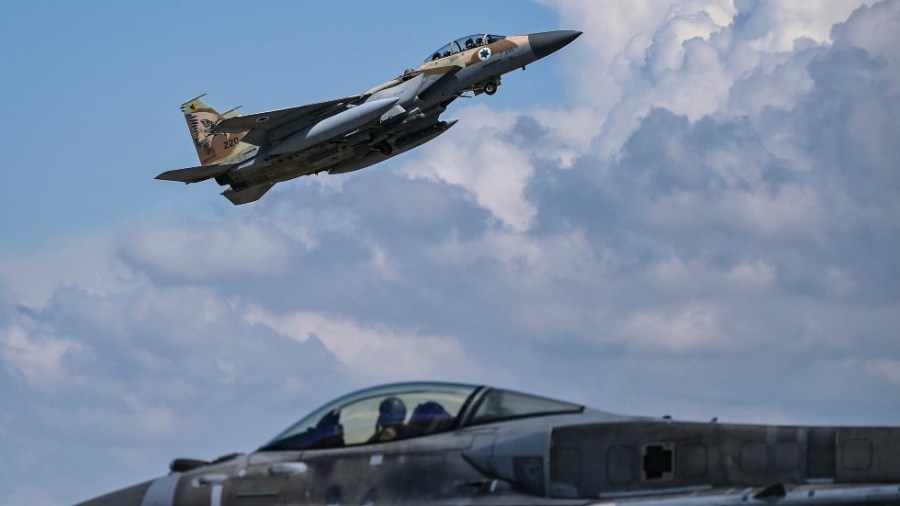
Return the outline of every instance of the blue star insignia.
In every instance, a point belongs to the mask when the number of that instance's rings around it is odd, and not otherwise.
[[[481,59],[487,59],[490,55],[491,54],[490,50],[489,50],[485,48],[480,53],[480,54]]]

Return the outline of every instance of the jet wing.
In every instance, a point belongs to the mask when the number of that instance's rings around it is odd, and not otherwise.
[[[433,96],[438,95],[445,91],[447,87],[452,85],[454,83],[456,74],[463,68],[460,66],[453,66],[450,67],[438,77],[426,85],[424,90],[419,91],[419,97],[425,101],[429,101]]]
[[[238,165],[236,162],[229,164],[214,164],[167,171],[156,176],[156,179],[187,183],[195,183],[209,179],[225,173],[232,168]]]
[[[218,123],[213,129],[213,133],[236,133],[250,131],[241,141],[257,145],[280,139],[319,120],[345,110],[347,105],[359,99],[360,95],[346,97],[317,103],[226,119]]]

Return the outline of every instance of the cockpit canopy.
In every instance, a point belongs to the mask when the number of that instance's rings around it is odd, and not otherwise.
[[[486,34],[476,34],[460,38],[444,46],[431,54],[424,62],[428,62],[441,59],[463,51],[487,45],[506,38],[506,36]]]
[[[262,447],[261,451],[309,450],[379,443],[434,434],[465,426],[499,422],[520,418],[556,414],[580,413],[585,408],[575,404],[504,390],[471,385],[447,383],[403,383],[373,388],[347,395],[325,405],[293,425]]]

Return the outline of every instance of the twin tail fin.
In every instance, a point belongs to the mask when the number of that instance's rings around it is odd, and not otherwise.
[[[236,109],[220,114],[202,100],[204,94],[185,103],[181,107],[197,152],[201,165],[207,165],[220,163],[242,152],[253,148],[248,144],[242,144],[241,140],[249,132],[229,133],[214,132],[214,128],[218,123],[227,118],[237,116]]]

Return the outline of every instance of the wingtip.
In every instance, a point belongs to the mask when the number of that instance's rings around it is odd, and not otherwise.
[[[186,181],[179,179],[170,176],[168,177],[163,174],[160,174],[154,178],[155,180],[175,182],[180,182],[186,185],[194,183],[196,181]]]
[[[181,105],[182,107],[186,106],[192,102],[200,99],[206,96],[207,94],[208,93],[204,93],[200,95],[189,100],[185,102]]]

